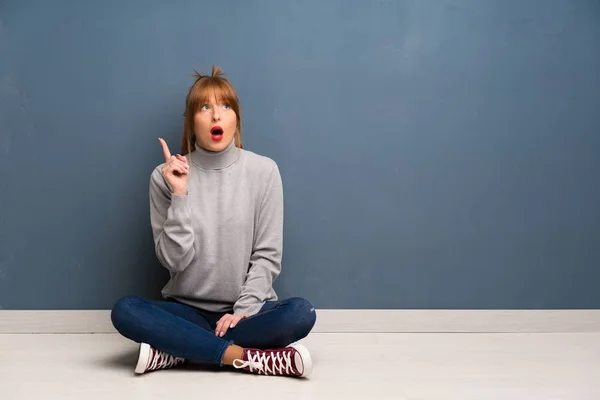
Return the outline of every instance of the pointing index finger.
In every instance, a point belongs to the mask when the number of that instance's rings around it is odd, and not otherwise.
[[[171,158],[171,154],[169,150],[168,146],[165,140],[161,138],[159,138],[159,140],[162,146],[163,152],[165,159],[165,161],[167,161]]]

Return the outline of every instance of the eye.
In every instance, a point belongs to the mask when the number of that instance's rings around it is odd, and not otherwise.
[[[208,104],[204,104],[201,108],[201,110],[202,110],[204,111],[209,109],[210,108]]]
[[[225,109],[229,109],[232,107],[228,104],[224,104],[223,107]]]

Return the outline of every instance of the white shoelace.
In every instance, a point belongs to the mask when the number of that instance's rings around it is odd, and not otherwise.
[[[237,369],[249,367],[252,373],[256,368],[258,371],[267,375],[285,374],[289,374],[293,371],[291,358],[292,354],[292,351],[273,352],[253,351],[249,350],[247,353],[248,357],[248,361],[246,361],[239,359],[234,360],[233,365]],[[269,359],[272,359],[272,369],[269,368]]]
[[[147,369],[152,370],[163,368],[167,368],[175,366],[184,361],[184,359],[172,356],[163,352],[158,350],[152,349],[154,353],[152,356],[152,360],[150,364]]]

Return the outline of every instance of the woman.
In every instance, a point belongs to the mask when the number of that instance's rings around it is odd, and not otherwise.
[[[111,310],[112,325],[124,336],[141,344],[136,374],[175,366],[187,361],[230,366],[250,372],[267,375],[308,376],[312,370],[311,356],[304,346],[295,342],[307,336],[315,324],[316,318],[314,307],[304,298],[292,298],[279,301],[272,285],[281,271],[283,220],[283,194],[281,177],[276,163],[268,158],[243,149],[241,139],[241,125],[239,101],[235,90],[219,69],[213,66],[211,76],[196,75],[196,80],[187,94],[181,154],[172,155],[166,142],[159,138],[165,161],[152,172],[150,182],[150,216],[157,257],[170,274],[170,279],[162,291],[163,302],[131,296],[120,299]]]

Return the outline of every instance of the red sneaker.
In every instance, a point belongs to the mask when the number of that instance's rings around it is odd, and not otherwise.
[[[138,361],[137,365],[135,369],[135,373],[140,374],[156,370],[174,367],[185,362],[185,359],[173,356],[154,348],[148,344],[144,343],[141,343]]]
[[[307,348],[300,344],[294,344],[284,348],[260,350],[262,349],[244,349],[242,359],[238,359],[234,360],[233,366],[238,369],[243,369],[249,372],[267,375],[277,375],[301,377],[307,377],[312,371],[312,360],[309,352]]]

